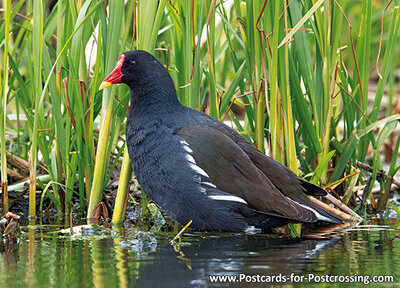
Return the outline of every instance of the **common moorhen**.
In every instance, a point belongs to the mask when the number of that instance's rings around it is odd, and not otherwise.
[[[248,142],[237,132],[215,119],[203,113],[180,104],[173,81],[165,68],[155,57],[145,51],[136,50],[122,53],[115,68],[104,80],[100,87],[102,89],[117,83],[124,83],[130,87],[130,108],[126,127],[127,145],[134,172],[140,185],[152,200],[175,221],[185,225],[192,220],[190,227],[196,230],[233,231],[243,231],[251,227],[266,229],[283,225],[292,222],[314,222],[320,220],[335,223],[341,223],[343,219],[312,203],[306,195],[321,196],[327,194],[324,190],[308,182],[298,178],[290,169],[262,153]]]

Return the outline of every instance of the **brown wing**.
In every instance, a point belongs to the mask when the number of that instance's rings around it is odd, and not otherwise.
[[[309,210],[302,207],[282,194],[265,174],[261,172],[244,151],[229,137],[215,129],[210,127],[198,126],[189,126],[176,131],[176,134],[183,138],[189,145],[197,165],[207,173],[213,183],[219,190],[236,195],[244,199],[253,208],[261,212],[274,212],[287,218],[305,222],[313,222],[317,220],[316,215]]]
[[[210,121],[207,123],[209,127],[214,128],[234,141],[249,157],[256,166],[258,168],[267,176],[278,190],[284,195],[296,201],[305,200],[306,195],[315,196],[323,196],[327,194],[323,189],[299,178],[296,174],[287,167],[265,155],[248,142],[239,134],[226,125],[221,125],[220,121]]]
[[[316,196],[323,196],[327,193],[322,189],[306,181],[299,179],[297,175],[293,172],[290,169],[262,153],[248,142],[237,142],[238,146],[247,154],[256,167],[260,169],[271,181],[282,194],[296,201],[304,202],[308,203],[308,198],[305,194]]]

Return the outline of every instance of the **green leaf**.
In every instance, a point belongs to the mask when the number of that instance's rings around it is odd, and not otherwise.
[[[395,128],[397,127],[398,121],[391,121],[393,122],[388,122],[382,129],[379,134],[374,148],[378,150],[380,150],[380,149],[384,143],[385,140],[388,139],[388,138]]]
[[[393,201],[391,201],[389,202],[391,206],[395,211],[400,218],[400,210],[395,204]]]
[[[319,179],[320,179],[323,172],[327,170],[329,162],[335,153],[337,151],[333,150],[328,153],[319,161],[318,165],[315,170],[312,178],[310,182],[314,184],[317,184]]]
[[[226,111],[230,102],[231,102],[234,94],[238,88],[240,80],[241,82],[244,76],[243,69],[245,67],[246,61],[244,61],[236,73],[234,78],[233,78],[231,83],[228,89],[224,94],[222,98],[220,109],[220,114],[221,118],[222,116]]]
[[[351,158],[356,148],[358,143],[358,139],[359,139],[381,125],[388,123],[392,121],[397,121],[400,119],[400,115],[396,114],[385,118],[375,122],[369,125],[363,129],[357,132],[353,132],[347,141],[343,150],[343,154],[339,158],[336,165],[331,177],[331,182],[338,180],[341,176],[344,170]]]

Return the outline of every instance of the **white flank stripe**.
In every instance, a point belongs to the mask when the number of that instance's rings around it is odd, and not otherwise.
[[[184,150],[189,153],[192,153],[194,151],[187,145],[183,145]]]
[[[247,202],[243,199],[237,196],[231,195],[210,195],[209,198],[216,200],[230,201],[242,203],[247,205]]]
[[[208,182],[200,182],[203,184],[213,188],[217,188],[216,185],[212,184],[214,183]]]
[[[182,145],[183,143],[183,147],[186,152],[191,153],[194,151],[189,147],[189,144],[184,140],[179,141],[181,142]]]
[[[186,160],[187,160],[192,163],[195,164],[196,164],[196,160],[194,160],[193,156],[189,154],[184,155],[186,156]]]
[[[186,159],[190,162],[194,164],[196,164],[196,162],[194,158],[193,159],[192,155],[188,154],[186,155]]]
[[[209,178],[209,176],[202,168],[198,166],[195,160],[191,154],[193,152],[191,148],[190,150],[189,144],[183,139],[180,141],[182,145],[183,143],[183,147],[186,152],[188,152],[187,156],[186,154],[186,159],[190,162],[190,166],[194,171],[203,176]]]
[[[209,175],[200,167],[194,163],[190,163],[190,167],[199,174],[205,177],[209,178]]]

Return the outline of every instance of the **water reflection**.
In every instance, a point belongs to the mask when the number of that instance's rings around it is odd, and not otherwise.
[[[248,275],[274,275],[306,272],[308,264],[316,261],[313,256],[340,243],[340,239],[319,240],[285,239],[280,238],[270,239],[259,236],[245,236],[241,235],[232,237],[209,237],[191,243],[191,245],[180,249],[185,259],[175,251],[171,245],[160,245],[159,250],[153,256],[148,265],[141,267],[139,271],[139,277],[135,287],[163,287],[163,283],[175,283],[178,278],[180,284],[173,287],[199,287],[207,286],[209,275],[237,275],[241,273]]]
[[[169,242],[173,235],[164,233],[156,234],[157,244],[150,249],[140,250],[125,244],[135,238],[137,234],[133,229],[117,231],[119,236],[112,234],[106,237],[88,236],[73,238],[53,232],[61,230],[59,226],[33,226],[23,227],[19,241],[0,241],[0,287],[222,287],[233,286],[226,283],[209,283],[209,275],[268,275],[289,274],[304,275],[310,273],[336,275],[393,275],[396,281],[400,281],[400,222],[397,218],[387,222],[373,222],[354,228],[346,233],[336,234],[336,238],[309,239],[291,238],[283,238],[255,235],[234,235],[186,234],[180,246],[173,246]],[[256,283],[246,283],[246,287],[261,287]],[[307,283],[293,285],[300,287]]]
[[[15,238],[11,239],[7,239],[6,241],[1,241],[0,244],[0,253],[2,256],[8,270],[13,270],[15,267],[18,260],[18,246],[17,241],[19,241]]]

